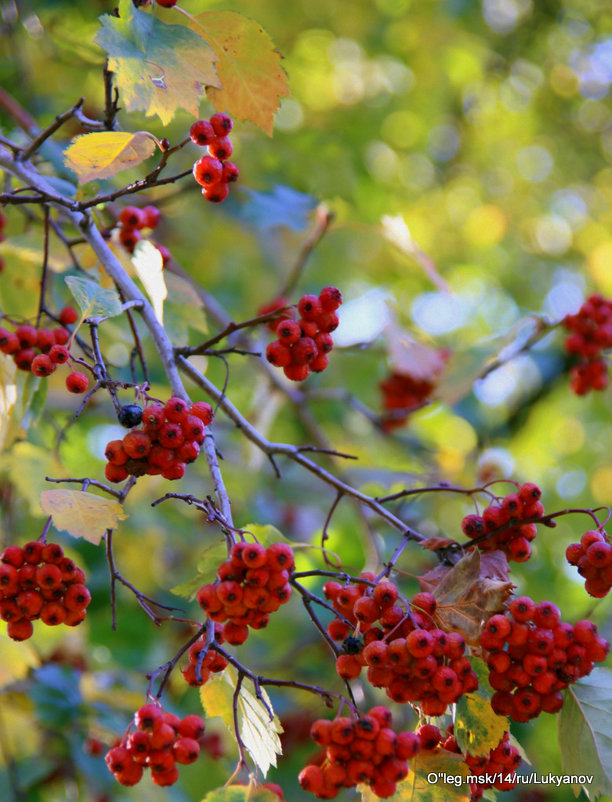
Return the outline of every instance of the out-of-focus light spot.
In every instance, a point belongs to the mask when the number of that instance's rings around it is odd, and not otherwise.
[[[557,275],[553,279],[551,283],[552,287],[546,296],[543,303],[543,312],[554,321],[558,321],[565,317],[566,314],[575,313],[579,308],[584,298],[583,289],[584,285],[569,277],[565,277]]]
[[[465,224],[464,233],[469,242],[475,245],[486,247],[496,244],[502,240],[507,231],[507,221],[504,211],[499,207],[494,205],[486,204],[478,207],[471,212],[468,217]]]
[[[558,495],[562,498],[570,498],[580,494],[586,486],[586,476],[584,472],[580,470],[576,470],[565,473],[561,476],[556,483],[556,488]]]
[[[580,421],[574,418],[560,418],[552,425],[550,441],[554,444],[555,451],[560,454],[572,454],[580,451],[584,444],[585,440],[585,432],[584,427]]]
[[[417,191],[429,188],[435,182],[435,168],[430,159],[421,154],[410,154],[401,159],[399,172],[399,176],[403,185],[410,189]]]
[[[529,356],[520,355],[493,371],[483,379],[477,381],[474,385],[474,392],[476,396],[483,404],[495,408],[511,402],[525,392],[530,392],[536,389],[541,382],[541,376],[534,362]]]
[[[387,87],[393,94],[400,95],[406,94],[414,87],[415,81],[415,76],[411,69],[397,59],[390,56],[382,56],[377,59],[377,63],[384,72]]]
[[[363,99],[365,87],[361,76],[349,67],[344,67],[335,69],[332,75],[332,84],[335,96],[339,102],[345,105],[351,105],[357,103]]]
[[[467,306],[459,297],[443,293],[431,292],[419,295],[414,299],[411,310],[412,317],[417,326],[432,334],[442,334],[453,331],[464,325],[469,311]]]
[[[129,363],[130,353],[126,346],[122,343],[118,342],[107,347],[106,352],[110,362],[118,366],[124,366]]]
[[[553,158],[547,149],[536,145],[526,147],[520,150],[517,156],[517,164],[520,172],[526,180],[533,182],[539,182],[544,180],[550,173],[553,167]]]
[[[438,161],[448,161],[454,157],[458,150],[460,142],[459,134],[456,128],[451,125],[441,125],[433,128],[429,134],[427,146],[428,151],[433,158]]]
[[[462,471],[465,463],[465,457],[459,450],[449,446],[447,446],[440,449],[436,455],[436,459],[443,474],[454,475]]]
[[[111,657],[111,652],[107,647],[103,646],[97,646],[92,649],[92,655],[95,661],[99,663],[108,663]]]
[[[377,182],[388,183],[394,182],[397,178],[398,168],[398,156],[389,146],[382,142],[376,141],[368,144],[365,153],[365,160],[366,166],[370,174]]]
[[[575,96],[578,91],[579,83],[578,78],[572,69],[568,66],[564,64],[555,64],[552,68],[549,76],[549,80],[551,87],[556,94],[564,98],[569,98]]]
[[[509,33],[531,12],[532,6],[531,0],[483,0],[483,14],[486,21],[490,28],[495,32],[504,34]]]
[[[611,118],[608,110],[604,104],[597,100],[585,100],[578,109],[577,119],[578,125],[584,130],[589,132],[602,130]]]
[[[547,215],[537,219],[535,226],[535,239],[539,250],[544,253],[550,255],[560,255],[566,252],[572,244],[572,231],[565,219],[557,215]]]
[[[588,217],[588,209],[586,201],[578,192],[569,189],[558,191],[554,193],[551,199],[551,208],[554,213],[561,216],[567,221],[574,231],[579,230],[586,221]]]
[[[499,447],[492,447],[486,449],[482,452],[477,465],[477,476],[479,481],[484,482],[500,478],[510,478],[514,469],[514,460],[510,452],[503,448]]]
[[[23,25],[30,37],[37,39],[43,36],[44,30],[39,18],[34,12],[23,19]]]
[[[445,200],[446,208],[452,223],[457,225],[462,224],[473,209],[480,206],[480,198],[476,189],[470,186],[460,186],[447,192]]]
[[[381,128],[381,135],[391,146],[399,148],[408,148],[414,145],[417,141],[423,129],[422,117],[410,111],[398,111],[391,114],[384,119]]]
[[[454,415],[441,419],[437,433],[437,441],[442,444],[451,444],[453,448],[463,454],[467,454],[475,448],[477,444],[477,436],[472,426],[464,418]]]
[[[19,17],[19,10],[15,0],[10,0],[5,3],[0,11],[0,15],[5,22],[9,25],[11,25],[15,23]]]
[[[93,427],[88,433],[86,439],[87,447],[94,456],[100,459],[104,459],[104,453],[107,443],[112,440],[123,438],[126,432],[118,423],[117,425],[103,425]]]
[[[612,493],[612,466],[603,466],[598,468],[592,473],[590,483],[590,491],[595,501],[602,504],[609,504]]]
[[[500,197],[504,197],[510,194],[514,186],[514,178],[512,173],[508,170],[501,168],[495,168],[487,171],[484,175],[483,181],[486,188],[491,195]]]
[[[579,89],[580,93],[583,97],[595,100],[604,98],[607,94],[609,85],[606,77],[599,72],[594,70],[586,70],[580,77]]]
[[[377,337],[390,322],[389,302],[391,298],[390,294],[382,289],[374,288],[361,295],[355,299],[344,303],[339,314],[339,325],[334,334],[335,344],[339,347],[346,347],[371,341]]]
[[[612,293],[612,238],[601,243],[590,252],[587,258],[587,265],[589,272],[601,291],[607,294]]]
[[[328,54],[333,63],[353,62],[358,61],[362,58],[363,50],[359,43],[352,39],[342,37],[332,40],[328,48]]]
[[[532,99],[532,91],[522,83],[509,81],[503,82],[499,89],[499,94],[500,100],[504,107],[512,112],[519,112],[523,111]]]
[[[279,110],[275,116],[275,125],[279,130],[292,131],[299,129],[303,123],[304,115],[301,104],[295,99],[290,98],[282,100]]]

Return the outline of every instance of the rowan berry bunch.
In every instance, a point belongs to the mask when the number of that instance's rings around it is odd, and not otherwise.
[[[219,673],[227,667],[227,661],[223,655],[208,647],[205,636],[201,636],[188,650],[189,664],[181,671],[185,680],[191,687],[199,687],[207,682],[211,673]],[[223,625],[215,622],[215,641],[220,645],[224,642]]]
[[[40,541],[32,541],[21,547],[14,545],[7,546],[0,555],[0,618],[7,623],[7,633],[13,640],[20,641],[27,640],[33,633],[33,621],[40,619],[47,626],[56,626],[63,623],[69,626],[76,626],[84,620],[91,596],[85,584],[85,574],[72,560],[64,556],[61,546],[55,543],[44,543]]]
[[[276,324],[275,331],[277,339],[268,345],[266,351],[266,360],[274,366],[282,368],[287,378],[296,381],[302,381],[307,378],[310,372],[322,372],[328,365],[328,353],[333,349],[333,340],[331,334],[338,326],[338,317],[336,311],[342,303],[342,292],[334,287],[326,287],[317,295],[303,295],[296,307],[300,319],[283,318]]]
[[[496,614],[488,620],[481,634],[480,644],[486,651],[485,658],[490,672],[489,681],[495,692],[491,701],[492,708],[498,715],[507,715],[520,722],[526,722],[543,712],[557,713],[563,705],[563,697],[560,691],[580,678],[589,674],[596,663],[604,661],[609,651],[609,643],[598,635],[597,625],[584,619],[573,625],[561,621],[560,609],[550,601],[544,601],[537,604],[529,597],[523,596],[512,599],[507,614]]]
[[[491,504],[481,515],[472,514],[465,516],[461,524],[464,534],[474,539],[490,534],[476,544],[481,551],[502,550],[509,561],[524,562],[531,556],[530,542],[537,536],[537,526],[530,520],[544,516],[544,507],[540,501],[541,489],[533,483],[525,483],[518,488],[518,492],[507,495],[502,499]]]
[[[382,428],[387,431],[403,426],[407,421],[410,410],[418,408],[431,394],[435,387],[435,382],[428,380],[414,378],[408,375],[394,371],[378,385],[383,395],[383,408],[388,412],[401,409],[406,410],[406,414],[400,417],[390,416],[383,419]]]
[[[247,640],[249,629],[262,629],[267,626],[271,614],[287,603],[291,595],[291,588],[288,582],[290,574],[294,567],[294,560],[292,548],[284,543],[276,543],[267,548],[257,543],[238,542],[232,546],[229,559],[220,566],[217,572],[217,583],[202,585],[197,594],[197,601],[210,620],[223,624],[223,637],[229,644],[238,645]]]
[[[0,352],[12,356],[17,368],[25,372],[31,372],[36,376],[45,378],[54,373],[58,366],[68,363],[71,358],[70,351],[66,346],[70,339],[71,332],[65,327],[75,322],[79,315],[73,307],[64,307],[59,314],[61,326],[51,329],[39,328],[26,324],[17,325],[12,332],[0,327]],[[71,371],[66,379],[66,387],[71,393],[82,394],[88,387],[88,377],[81,372]]]
[[[181,479],[184,474],[186,464],[196,460],[205,437],[205,427],[212,423],[213,409],[207,402],[197,402],[192,405],[177,397],[172,397],[163,405],[156,403],[145,408],[141,415],[142,427],[138,429],[134,428],[120,440],[109,441],[104,452],[108,462],[105,468],[106,478],[112,482],[121,482],[129,476],[160,475],[169,480]]]
[[[161,219],[161,213],[157,207],[150,205],[144,207],[128,206],[122,209],[117,220],[119,227],[119,240],[123,246],[129,253],[133,253],[136,246],[142,237],[142,231],[146,229],[153,230],[157,227]],[[162,264],[165,268],[171,258],[170,251],[164,246],[154,241],[153,243],[162,256]]]
[[[343,586],[333,580],[324,584],[324,593],[344,619],[333,619],[328,626],[328,633],[332,639],[343,642],[345,652],[336,659],[336,671],[340,677],[347,680],[357,678],[367,666],[367,679],[375,687],[385,688],[388,697],[399,703],[419,703],[425,715],[440,715],[464,693],[474,691],[479,685],[469,661],[464,655],[466,644],[464,637],[457,632],[447,633],[435,627],[432,617],[436,608],[436,601],[432,594],[424,592],[415,595],[407,608],[397,605],[398,589],[391,581],[381,581],[372,589],[364,584]],[[374,575],[366,573],[360,577],[371,582],[375,579]]]
[[[582,305],[578,313],[567,315],[563,321],[564,327],[571,332],[565,339],[565,348],[569,353],[577,356],[581,359],[570,371],[571,388],[577,395],[584,395],[591,390],[602,390],[608,385],[607,364],[601,352],[612,348],[612,300],[604,299],[600,294],[592,294]]]
[[[339,717],[334,720],[320,719],[314,722],[311,728],[311,737],[319,745],[325,747],[325,757],[322,765],[307,765],[297,777],[303,789],[322,799],[333,799],[343,787],[353,787],[361,783],[369,785],[378,798],[387,798],[395,793],[397,783],[407,776],[409,768],[408,761],[417,755],[421,747],[419,736],[407,731],[396,733],[392,728],[392,714],[388,708],[381,705],[372,708],[368,714],[354,720],[347,717]]]
[[[607,595],[612,585],[612,546],[605,531],[589,530],[583,534],[579,543],[571,543],[566,550],[566,557],[569,563],[578,567],[579,574],[585,578],[585,590],[592,596],[596,598],[602,598]]]
[[[198,758],[200,751],[198,740],[203,734],[205,727],[204,722],[198,715],[189,715],[182,719],[154,704],[146,704],[136,711],[133,722],[136,729],[129,734],[125,735],[120,744],[110,749],[105,758],[107,766],[118,782],[126,786],[136,785],[142,778],[145,767],[150,769],[152,782],[159,786],[170,786],[178,780],[178,765],[192,763]]]
[[[202,186],[202,195],[210,202],[219,203],[226,199],[229,193],[229,184],[237,181],[239,174],[238,166],[228,160],[234,150],[228,135],[232,129],[233,125],[232,119],[227,115],[222,113],[214,113],[209,120],[199,120],[192,125],[190,131],[190,138],[196,144],[202,147],[207,147],[208,155],[204,156],[193,164],[193,175],[197,183]]]

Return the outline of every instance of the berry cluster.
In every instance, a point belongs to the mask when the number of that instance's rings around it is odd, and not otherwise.
[[[492,785],[485,782],[470,783],[472,802],[480,799],[487,788],[493,787],[499,790],[509,790],[516,785],[516,780],[511,779],[521,762],[520,751],[509,742],[510,732],[505,732],[498,745],[486,755],[476,757],[466,753],[465,762],[469,768],[471,775],[497,774],[499,778]],[[454,729],[451,723],[443,734],[438,727],[432,724],[424,724],[417,731],[421,744],[421,749],[427,751],[442,750],[456,754],[462,754],[454,734]]]
[[[0,327],[0,352],[12,356],[18,369],[26,372],[30,372],[39,377],[47,377],[54,373],[58,366],[67,363],[71,358],[69,349],[65,347],[70,338],[70,331],[65,327],[75,322],[79,315],[73,307],[64,307],[59,314],[61,326],[53,329],[36,328],[26,324],[21,324],[12,331]],[[66,379],[66,387],[71,393],[82,394],[88,387],[88,377],[80,372],[71,372]]]
[[[397,733],[392,729],[392,715],[388,708],[381,705],[372,708],[368,714],[354,721],[347,717],[339,717],[334,720],[319,719],[311,726],[311,736],[314,741],[325,748],[325,758],[322,765],[307,765],[297,777],[303,789],[322,799],[333,799],[343,787],[353,787],[361,783],[369,785],[376,796],[386,799],[395,793],[397,783],[406,777],[409,769],[408,761],[417,755],[421,747],[419,735],[408,731]]]
[[[32,621],[39,619],[48,626],[55,626],[63,623],[69,626],[76,626],[84,620],[91,596],[85,584],[85,574],[72,560],[64,556],[61,546],[57,544],[32,541],[21,547],[13,545],[6,547],[0,555],[0,618],[7,623],[7,633],[13,640],[20,641],[27,640],[33,633]]]
[[[190,648],[188,654],[189,662],[182,672],[185,681],[192,687],[199,687],[207,682],[211,673],[219,673],[227,667],[227,660],[219,653],[207,647],[206,642],[206,637],[202,635]],[[215,640],[219,645],[224,642],[223,625],[215,622]]]
[[[194,163],[193,168],[193,174],[196,182],[202,186],[202,195],[210,202],[219,203],[226,199],[229,193],[228,184],[237,181],[239,174],[238,166],[228,160],[234,150],[228,135],[233,126],[232,120],[228,115],[221,113],[214,113],[208,121],[202,120],[195,122],[190,128],[190,138],[195,144],[208,148],[208,154]]]
[[[119,239],[124,248],[131,254],[142,237],[141,230],[146,229],[155,230],[161,219],[161,213],[157,207],[151,205],[143,207],[129,206],[122,208],[117,221],[120,225]],[[167,265],[171,258],[170,251],[164,246],[154,241],[155,246],[161,254],[163,267]]]
[[[283,318],[275,326],[276,340],[268,345],[266,351],[266,360],[276,367],[281,367],[288,378],[295,381],[302,381],[307,378],[310,372],[321,372],[328,366],[328,353],[333,349],[333,340],[331,334],[338,326],[338,317],[336,311],[342,303],[342,292],[334,287],[325,287],[318,296],[312,295],[304,295],[296,306],[300,317],[297,321],[290,318]]]
[[[286,543],[276,543],[267,548],[257,543],[238,542],[232,546],[229,559],[218,568],[216,583],[202,586],[197,593],[197,601],[210,620],[223,624],[223,638],[231,645],[241,645],[248,637],[248,627],[261,630],[267,626],[270,614],[288,602],[292,592],[288,580],[294,565],[293,550]]]
[[[584,395],[590,390],[603,390],[608,384],[607,365],[601,354],[604,350],[612,348],[612,300],[604,299],[600,294],[594,294],[587,299],[576,314],[567,315],[562,323],[570,333],[565,340],[565,348],[569,353],[580,357],[581,361],[570,370],[571,388],[577,395]]]
[[[275,332],[279,322],[282,320],[293,320],[294,312],[293,308],[286,308],[291,306],[290,301],[283,296],[278,296],[260,307],[257,312],[258,316],[270,315],[275,312],[280,313],[267,323],[268,330]]]
[[[566,557],[569,563],[578,567],[578,571],[585,579],[585,590],[592,596],[596,598],[602,598],[607,595],[612,585],[612,546],[605,531],[589,530],[583,534],[579,543],[571,543],[566,550]]]
[[[196,460],[205,437],[205,428],[213,419],[213,409],[207,402],[197,402],[192,405],[178,397],[172,397],[164,405],[154,404],[145,408],[141,415],[142,429],[133,429],[120,440],[109,441],[104,452],[108,462],[105,468],[106,478],[112,482],[121,482],[129,476],[162,475],[164,479],[175,480],[183,477],[186,464]],[[139,420],[137,416],[131,420]]]
[[[323,591],[335,608],[351,625],[338,618],[329,622],[328,633],[332,639],[343,642],[344,653],[336,659],[336,670],[340,677],[347,680],[358,678],[363,667],[367,667],[367,677],[372,686],[385,688],[388,697],[399,703],[419,703],[424,715],[439,716],[464,693],[473,692],[478,686],[478,681],[469,661],[464,655],[466,645],[464,637],[457,632],[447,633],[434,627],[432,617],[436,607],[436,601],[432,594],[424,592],[415,595],[406,610],[397,604],[398,588],[391,581],[381,581],[372,589],[364,584],[342,586],[333,580],[324,585]],[[357,628],[363,638],[351,636],[351,628]],[[360,577],[372,583],[374,575],[366,573]]]
[[[198,758],[200,751],[198,740],[204,733],[204,722],[198,715],[189,715],[181,720],[178,716],[164,711],[158,706],[153,704],[145,704],[134,715],[135,730],[123,738],[120,744],[110,749],[105,758],[107,766],[120,784],[127,786],[136,785],[142,778],[145,766],[150,769],[152,782],[159,786],[170,786],[178,780],[178,764],[191,764]]]
[[[548,601],[537,603],[525,596],[514,598],[510,604],[508,614],[496,614],[488,620],[481,634],[480,643],[485,650],[490,682],[495,692],[490,703],[497,714],[511,716],[515,721],[526,722],[543,712],[554,713],[561,709],[563,702],[561,690],[578,679],[589,674],[595,663],[605,660],[609,650],[609,643],[599,636],[595,623],[583,619],[572,625],[561,621],[561,615],[557,606]]]
[[[388,413],[392,413],[396,410],[403,410],[406,414],[387,414],[382,421],[382,428],[386,431],[403,426],[406,422],[410,411],[419,407],[431,394],[435,386],[434,381],[414,378],[408,375],[394,371],[378,385],[383,395],[383,407]]]
[[[498,549],[504,551],[509,561],[524,562],[531,556],[530,542],[536,537],[537,531],[536,524],[530,520],[540,518],[544,515],[544,507],[540,501],[541,489],[533,483],[525,483],[518,488],[518,492],[507,495],[497,503],[492,503],[481,515],[471,514],[466,516],[461,523],[463,533],[474,539],[487,535],[487,537],[476,544],[481,551],[490,551]]]

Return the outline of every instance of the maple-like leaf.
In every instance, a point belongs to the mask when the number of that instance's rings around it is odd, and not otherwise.
[[[208,11],[196,16],[192,27],[196,26],[217,54],[216,64],[221,86],[210,84],[206,90],[209,100],[217,111],[225,111],[235,117],[253,122],[271,136],[274,116],[279,106],[279,98],[290,96],[285,72],[281,64],[282,56],[267,33],[257,22],[235,12],[227,11]]]
[[[472,549],[452,567],[439,566],[418,579],[421,589],[432,593],[438,602],[433,617],[436,624],[441,630],[461,632],[469,644],[477,644],[483,624],[492,615],[504,609],[504,603],[514,586],[510,581],[488,576],[486,563],[483,570],[479,549]]]
[[[215,52],[199,33],[183,25],[168,25],[149,13],[136,8],[130,0],[119,0],[119,17],[104,14],[101,18],[102,27],[95,38],[96,43],[106,51],[109,57],[109,69],[114,73],[122,102],[131,111],[142,111],[147,116],[158,115],[165,126],[170,122],[179,108],[183,108],[195,117],[198,116],[201,96],[205,86],[221,86],[213,63],[216,58]]]

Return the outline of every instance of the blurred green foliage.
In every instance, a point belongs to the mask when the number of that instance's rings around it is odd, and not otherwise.
[[[320,393],[311,410],[334,447],[359,456],[359,462],[335,466],[353,484],[373,495],[444,481],[471,487],[487,474],[540,483],[547,511],[609,504],[612,493],[610,391],[579,398],[570,393],[558,332],[476,384],[475,391],[456,392],[463,379],[470,386],[483,360],[522,333],[517,322],[534,312],[558,321],[592,290],[612,294],[612,113],[608,93],[612,72],[612,14],[603,0],[420,0],[295,0],[291,3],[183,1],[190,14],[210,8],[240,11],[262,23],[283,54],[293,97],[282,102],[272,139],[250,124],[236,124],[232,137],[242,178],[222,208],[206,204],[190,178],[146,195],[164,214],[157,236],[184,268],[241,321],[278,294],[308,233],[314,203],[325,202],[337,220],[311,256],[293,299],[333,282],[345,295],[338,347],[326,372],[308,381]],[[68,800],[198,800],[228,777],[235,750],[217,721],[226,754],[183,768],[176,788],[118,789],[99,758],[82,751],[88,736],[108,744],[123,731],[146,689],[145,674],[168,660],[192,632],[177,625],[153,626],[127,590],[119,588],[118,632],[111,632],[107,570],[102,549],[58,535],[63,546],[86,569],[93,598],[85,624],[68,633],[40,627],[19,651],[1,635],[4,694],[0,708],[0,760],[15,759],[25,802]],[[0,8],[0,83],[43,127],[82,96],[90,117],[103,115],[102,52],[93,42],[100,14],[112,11],[112,2],[4,1]],[[58,430],[70,420],[77,405],[54,376],[25,440],[0,457],[2,544],[38,537],[44,521],[37,502],[46,475],[102,477],[104,443],[119,433],[109,401],[95,399],[52,456]],[[118,567],[138,588],[164,602],[181,604],[168,590],[190,579],[203,550],[219,535],[200,513],[169,501],[153,509],[149,504],[171,488],[159,477],[146,477],[129,497],[115,541]],[[317,544],[335,492],[290,463],[279,462],[283,480],[277,480],[268,462],[220,415],[214,427],[236,523],[275,524],[289,539]],[[449,398],[422,409],[396,437],[384,436],[357,410],[324,391],[340,388],[380,411],[379,383],[389,370],[387,342],[380,331],[385,308],[414,338],[452,350]],[[253,670],[341,689],[329,655],[295,599],[239,651]],[[533,558],[511,576],[521,592],[560,603],[566,621],[590,615],[610,638],[609,603],[592,601],[563,559],[564,548],[590,525],[588,517],[575,514],[537,536]],[[231,356],[227,395],[268,438],[300,444],[313,440],[288,398],[271,391],[248,357]],[[35,315],[42,232],[22,207],[9,208],[0,287],[0,312]],[[391,554],[399,536],[345,499],[332,519],[327,546],[358,571]],[[314,698],[274,692],[274,706],[286,725],[286,757],[269,778],[282,784],[288,801],[306,799],[294,776],[314,750],[305,739],[309,720],[326,712]],[[415,496],[397,509],[409,524],[429,535],[458,536],[461,517],[472,509],[464,497]],[[560,773],[554,718],[546,715],[514,732],[539,772]],[[390,244],[380,220],[385,215],[401,215],[413,241],[437,264],[438,287],[416,259]],[[120,113],[123,130],[147,130],[174,143],[184,138],[192,120],[182,111],[171,124]],[[102,345],[127,381],[129,332],[123,320],[111,320],[101,328]],[[175,671],[165,704],[173,711],[199,712],[198,696]],[[399,561],[407,594],[417,589],[414,577],[433,565],[432,557],[413,547]],[[168,324],[176,343],[202,341],[183,307],[176,305]],[[179,490],[202,497],[213,491],[203,460],[189,468]],[[154,383],[152,395],[170,395],[150,342],[146,344]],[[171,162],[176,173],[189,168],[199,150],[190,144]],[[70,300],[59,273],[49,290],[54,309]],[[299,550],[298,569],[322,567],[318,550]],[[0,134],[20,139],[15,119],[0,108]],[[220,386],[226,377],[223,363],[209,359],[207,376]],[[79,130],[70,123],[53,139],[60,149]],[[133,169],[100,186],[110,188],[144,174]],[[57,270],[70,269],[65,252],[53,242]],[[111,225],[120,207],[100,211],[101,225]],[[1,799],[9,799],[6,764],[0,780]],[[570,800],[571,793],[544,791],[543,799]],[[397,722],[414,725],[410,710],[402,710]],[[364,344],[359,334],[369,326],[374,333]],[[197,616],[196,605],[184,602],[189,616]],[[59,149],[46,151],[60,166]]]

